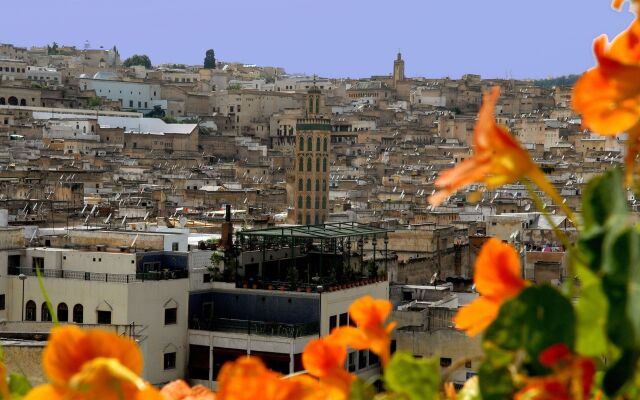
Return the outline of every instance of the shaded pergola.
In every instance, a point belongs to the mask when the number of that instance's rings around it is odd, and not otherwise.
[[[354,222],[296,226],[290,225],[261,229],[240,231],[236,233],[236,243],[238,254],[245,252],[261,252],[260,273],[260,278],[264,278],[265,263],[278,262],[285,259],[297,269],[300,263],[306,264],[307,277],[308,285],[311,268],[317,276],[326,278],[328,273],[335,273],[339,263],[341,268],[345,268],[344,261],[346,261],[349,273],[353,273],[351,262],[354,254],[359,256],[362,276],[363,255],[365,244],[369,244],[373,252],[372,262],[375,269],[376,265],[376,255],[378,240],[382,240],[384,248],[384,273],[386,277],[388,253],[387,249],[388,241],[388,234],[391,230]],[[284,249],[290,250],[282,253],[287,256],[280,260],[267,260],[267,254]]]

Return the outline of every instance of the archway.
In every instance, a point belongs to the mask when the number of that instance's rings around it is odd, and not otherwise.
[[[25,106],[27,105],[26,100],[27,99],[21,99],[20,102],[20,106]]]
[[[11,105],[18,105],[18,99],[14,96],[12,96],[8,98],[8,104]]]

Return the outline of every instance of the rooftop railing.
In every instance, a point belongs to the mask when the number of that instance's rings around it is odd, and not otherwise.
[[[196,317],[190,321],[189,326],[190,329],[211,331],[226,332],[243,333],[251,335],[274,336],[278,337],[295,338],[306,336],[315,335],[319,334],[319,324],[315,322],[311,323],[290,324],[275,322],[255,321],[223,318],[205,319],[200,319]]]
[[[40,274],[45,278],[59,278],[115,283],[134,283],[148,281],[156,281],[188,278],[188,270],[178,270],[158,271],[142,273],[128,274],[117,274],[55,269],[43,269]],[[8,267],[8,274],[16,276],[22,274],[29,276],[36,276],[36,272],[34,268],[26,267]]]

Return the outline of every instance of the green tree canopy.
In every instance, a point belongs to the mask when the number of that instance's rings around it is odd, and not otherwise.
[[[209,69],[214,69],[216,68],[216,64],[215,53],[213,49],[210,49],[206,51],[204,62],[204,68]]]
[[[145,68],[150,69],[151,69],[152,65],[150,60],[148,56],[146,55],[138,55],[136,54],[126,59],[123,64],[126,67],[130,67],[136,65],[144,66]]]

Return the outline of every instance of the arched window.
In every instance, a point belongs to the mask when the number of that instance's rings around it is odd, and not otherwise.
[[[60,303],[57,308],[57,316],[59,321],[62,322],[68,322],[68,308],[66,304],[67,303]]]
[[[41,321],[50,321],[52,320],[51,315],[47,306],[46,302],[43,302],[41,306]]]
[[[320,97],[318,96],[316,96],[316,105],[315,103],[316,109],[316,113],[319,113],[319,107]]]
[[[323,141],[323,151],[326,152],[328,151],[328,139],[325,137]]]
[[[300,137],[299,142],[299,149],[300,151],[304,151],[304,138],[302,137]]]
[[[309,112],[312,113],[313,111],[313,96],[310,96],[309,99]]]
[[[312,138],[309,136],[307,140],[307,151],[313,151],[312,146]]]
[[[310,156],[307,160],[307,171],[310,172],[312,171],[312,159]]]
[[[327,160],[325,157],[323,160],[323,172],[326,172],[327,170]]]
[[[304,190],[303,185],[303,180],[301,179],[299,179],[298,185],[298,189],[299,191],[303,191]]]
[[[26,103],[26,99],[21,99],[20,102],[20,106],[24,106],[28,105]]]
[[[309,177],[307,180],[307,191],[311,191],[312,189],[311,184],[311,180]]]
[[[84,323],[83,322],[83,306],[80,304],[76,304],[73,308],[73,322],[80,324]]]
[[[315,185],[315,189],[316,191],[320,191],[320,180],[318,179],[316,179]]]
[[[326,191],[326,180],[323,179],[322,187],[322,191]]]
[[[325,209],[326,209],[326,198],[324,195],[322,198],[322,208]]]
[[[36,304],[34,301],[30,300],[26,302],[25,311],[25,320],[28,321],[36,321]]]
[[[18,99],[14,96],[12,96],[8,98],[8,104],[11,105],[18,105]]]
[[[306,198],[306,207],[307,209],[311,209],[311,198],[312,197],[308,196]]]
[[[298,208],[302,208],[303,206],[303,200],[302,196],[299,196],[298,199]]]
[[[4,97],[0,97],[0,105],[5,105],[6,103],[6,101]]]
[[[318,136],[316,143],[316,151],[321,151],[321,140]]]
[[[315,209],[319,209],[320,203],[319,198],[317,195],[315,198]]]
[[[304,169],[304,164],[303,157],[300,157],[299,162],[299,170],[301,173]]]

